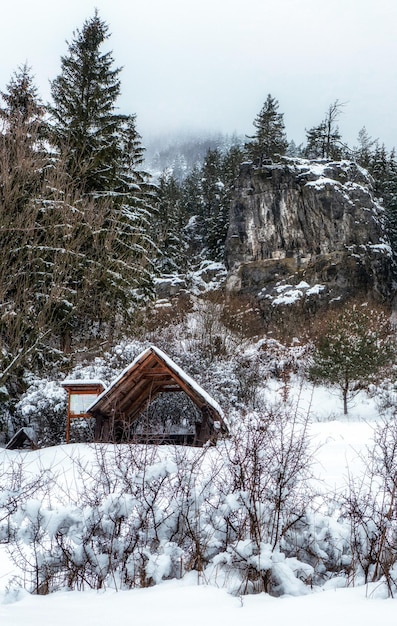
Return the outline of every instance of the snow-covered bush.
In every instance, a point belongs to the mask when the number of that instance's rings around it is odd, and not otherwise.
[[[38,443],[41,445],[55,445],[64,441],[66,426],[66,392],[58,382],[39,379],[34,379],[26,392],[17,404],[15,410],[20,426],[32,426],[35,431]]]
[[[48,476],[52,487],[38,485],[16,510],[6,507],[1,529],[8,527],[7,536],[13,538],[8,547],[14,560],[24,573],[23,586],[32,591],[40,593],[62,588],[106,587],[127,588],[157,584],[163,579],[182,576],[193,569],[210,580],[222,581],[235,593],[265,591],[274,594],[301,590],[316,578],[316,564],[309,556],[309,546],[314,540],[307,531],[309,496],[306,481],[310,474],[310,456],[306,435],[306,420],[280,406],[269,411],[248,415],[231,440],[220,442],[216,448],[161,447],[138,445],[97,445],[93,447],[94,461],[89,465],[84,459],[72,461],[76,486],[60,490],[57,475]],[[329,547],[323,532],[320,549],[326,554]],[[59,494],[57,500],[47,494],[55,492]]]
[[[385,579],[391,596],[397,592],[397,579],[396,575],[397,563],[397,422],[391,417],[378,424],[374,432],[373,444],[364,460],[365,474],[358,480],[350,480],[348,493],[344,503],[344,515],[348,520],[351,531],[351,545],[352,557],[351,576],[353,580],[362,580],[366,583]]]
[[[272,565],[272,558],[263,555],[283,555],[275,558],[278,563],[282,557],[296,555],[296,540],[297,528],[304,517],[309,503],[309,491],[306,486],[310,473],[311,460],[306,432],[308,418],[299,416],[293,408],[283,405],[278,405],[258,413],[248,415],[233,435],[231,443],[225,449],[227,456],[226,475],[229,482],[223,481],[222,492],[224,496],[222,511],[226,526],[225,552],[217,556],[217,563],[239,572],[238,593],[248,590],[275,592],[278,587]]]

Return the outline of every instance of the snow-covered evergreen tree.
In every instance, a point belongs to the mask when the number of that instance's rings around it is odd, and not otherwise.
[[[86,193],[102,191],[112,188],[117,174],[115,166],[120,158],[119,131],[126,117],[116,114],[116,101],[120,93],[120,68],[113,68],[113,58],[111,52],[101,52],[102,44],[109,38],[108,27],[95,12],[94,17],[84,22],[82,30],[74,31],[74,39],[68,45],[68,53],[61,58],[61,72],[51,85],[53,104],[49,108],[52,118],[51,140],[61,153],[65,155],[66,169],[73,182]]]
[[[182,192],[181,185],[171,171],[165,170],[160,177],[159,182],[157,212],[152,221],[153,237],[158,247],[157,264],[161,273],[177,273],[186,269],[186,244],[184,240],[183,229],[187,221],[186,211],[182,199]]]
[[[115,99],[119,92],[118,70],[112,70],[110,54],[101,55],[99,48],[107,36],[107,27],[96,14],[84,26],[70,46],[69,55],[62,60],[62,73],[53,83],[54,104],[50,108],[51,118],[49,127],[43,120],[45,110],[38,97],[28,68],[24,67],[15,74],[2,97],[4,105],[1,111],[0,162],[2,185],[0,190],[1,236],[2,250],[7,260],[0,271],[1,309],[1,345],[4,358],[0,368],[0,376],[7,377],[16,364],[26,362],[26,357],[43,363],[50,353],[69,352],[74,344],[89,342],[95,336],[112,336],[129,318],[132,302],[142,288],[151,289],[152,269],[150,255],[152,245],[148,234],[151,211],[149,178],[141,168],[143,151],[133,115],[115,114]]]
[[[131,289],[138,287],[150,288],[152,270],[150,260],[152,245],[148,234],[153,194],[148,175],[142,170],[143,152],[140,136],[136,129],[135,115],[125,115],[117,113],[116,102],[120,92],[119,68],[115,68],[111,52],[102,52],[102,47],[109,37],[108,26],[95,11],[94,16],[85,22],[81,30],[77,30],[65,56],[61,59],[61,73],[52,83],[52,93],[53,103],[50,108],[52,122],[50,136],[73,186],[84,196],[89,196],[102,211],[107,210],[108,217],[104,232],[95,239],[92,255],[96,256],[103,251],[113,236],[112,252],[119,261],[112,283],[118,290],[122,283],[126,299],[131,296]],[[105,254],[102,262],[107,263],[109,255]]]
[[[201,218],[205,244],[208,251],[208,255],[212,260],[223,261],[224,246],[229,222],[230,188],[230,180],[226,168],[225,157],[221,155],[218,150],[209,150],[202,169],[202,211]]]
[[[253,123],[256,129],[255,135],[248,137],[251,141],[245,144],[248,157],[256,164],[260,166],[268,159],[273,160],[280,155],[284,155],[288,146],[288,142],[286,137],[283,114],[278,112],[279,106],[278,101],[269,94],[260,112],[256,117]]]
[[[357,141],[357,145],[353,149],[353,155],[357,162],[363,167],[368,169],[370,166],[373,152],[377,144],[377,140],[373,140],[369,135],[365,126],[363,126],[360,130],[358,134]]]

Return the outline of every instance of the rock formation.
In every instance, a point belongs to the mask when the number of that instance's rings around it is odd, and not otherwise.
[[[228,271],[227,288],[231,291],[254,294],[275,303],[290,302],[294,300],[298,291],[305,296],[327,294],[327,299],[359,294],[389,300],[392,288],[390,247],[384,232],[384,209],[373,193],[372,180],[368,173],[356,164],[348,161],[337,162],[311,161],[300,159],[285,159],[282,163],[256,168],[249,163],[242,165],[231,210],[231,219],[226,245],[226,260]]]

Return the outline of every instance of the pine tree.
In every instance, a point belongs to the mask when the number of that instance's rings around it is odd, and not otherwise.
[[[160,177],[159,184],[157,210],[155,217],[152,221],[153,238],[156,242],[159,252],[157,263],[160,273],[166,273],[179,272],[186,269],[186,253],[183,232],[183,228],[186,223],[186,213],[183,206],[181,186],[171,171],[165,170]]]
[[[377,145],[377,140],[373,140],[369,135],[364,125],[360,130],[358,134],[357,143],[358,144],[353,150],[354,157],[358,164],[363,167],[367,169],[370,167],[374,149]]]
[[[120,157],[119,133],[125,117],[115,113],[117,99],[120,93],[120,68],[113,68],[114,61],[110,52],[102,53],[101,47],[109,37],[108,28],[95,11],[94,17],[84,23],[82,30],[77,30],[74,34],[74,39],[68,45],[68,54],[61,58],[61,73],[51,84],[53,104],[49,109],[53,120],[51,140],[65,158],[66,169],[73,183],[87,193],[107,190],[113,186],[116,176],[115,165]]]
[[[0,93],[4,106],[0,108],[2,155],[2,184],[0,190],[3,199],[9,206],[8,216],[14,219],[12,212],[21,207],[23,203],[29,200],[30,195],[40,183],[41,175],[45,159],[42,143],[45,128],[44,117],[45,109],[38,96],[37,89],[34,84],[30,68],[25,64],[15,72],[7,86],[7,91]]]
[[[109,37],[109,28],[96,11],[94,16],[85,22],[81,30],[75,31],[73,41],[68,44],[68,54],[61,58],[61,73],[52,83],[53,104],[50,108],[52,120],[50,138],[57,150],[73,188],[84,196],[93,198],[96,206],[103,212],[107,210],[108,218],[101,236],[95,238],[91,251],[87,250],[87,256],[107,258],[103,253],[113,236],[114,246],[112,250],[118,263],[118,271],[107,284],[109,291],[115,289],[123,300],[131,297],[136,286],[150,291],[152,271],[150,257],[152,246],[149,236],[149,224],[152,211],[153,189],[150,184],[149,177],[142,169],[143,153],[140,136],[136,129],[135,115],[123,115],[116,113],[116,105],[120,90],[120,68],[115,68],[111,52],[102,52],[102,47]]]
[[[44,113],[44,107],[39,98],[30,67],[26,63],[17,69],[12,76],[6,87],[8,91],[0,93],[5,106],[0,109],[0,118],[3,122],[3,135],[7,133],[10,137],[17,129],[23,128],[26,142],[32,144],[38,141],[38,128],[43,129],[44,125],[43,117]]]
[[[380,369],[390,363],[394,355],[394,348],[390,336],[390,324],[388,316],[381,310],[367,309],[354,305],[344,309],[335,317],[330,319],[317,344],[309,374],[315,382],[321,382],[338,387],[342,394],[344,414],[348,413],[348,399],[364,387],[375,380],[376,375]]]
[[[397,277],[397,162],[394,148],[388,155],[384,145],[376,148],[373,158],[373,162],[370,165],[369,169],[375,180],[375,190],[382,196],[385,209],[385,222],[387,233],[391,246],[393,262],[394,276]]]
[[[277,100],[268,94],[266,101],[261,110],[254,120],[253,124],[257,130],[253,136],[247,137],[252,140],[244,145],[248,156],[256,165],[262,166],[266,159],[274,160],[280,155],[284,155],[288,147],[288,143],[285,132],[283,114],[278,112],[279,104]]]

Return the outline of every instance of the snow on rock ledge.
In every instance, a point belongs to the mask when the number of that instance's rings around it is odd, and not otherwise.
[[[371,177],[364,169],[349,161],[333,162],[284,159],[282,163],[256,168],[249,164],[242,165],[231,210],[231,217],[226,246],[226,259],[229,272],[227,284],[229,290],[248,293],[271,292],[272,287],[283,281],[296,285],[303,280],[312,285],[325,285],[325,292],[331,297],[363,293],[387,299],[391,292],[391,268],[390,247],[384,231],[384,209],[374,196]]]

